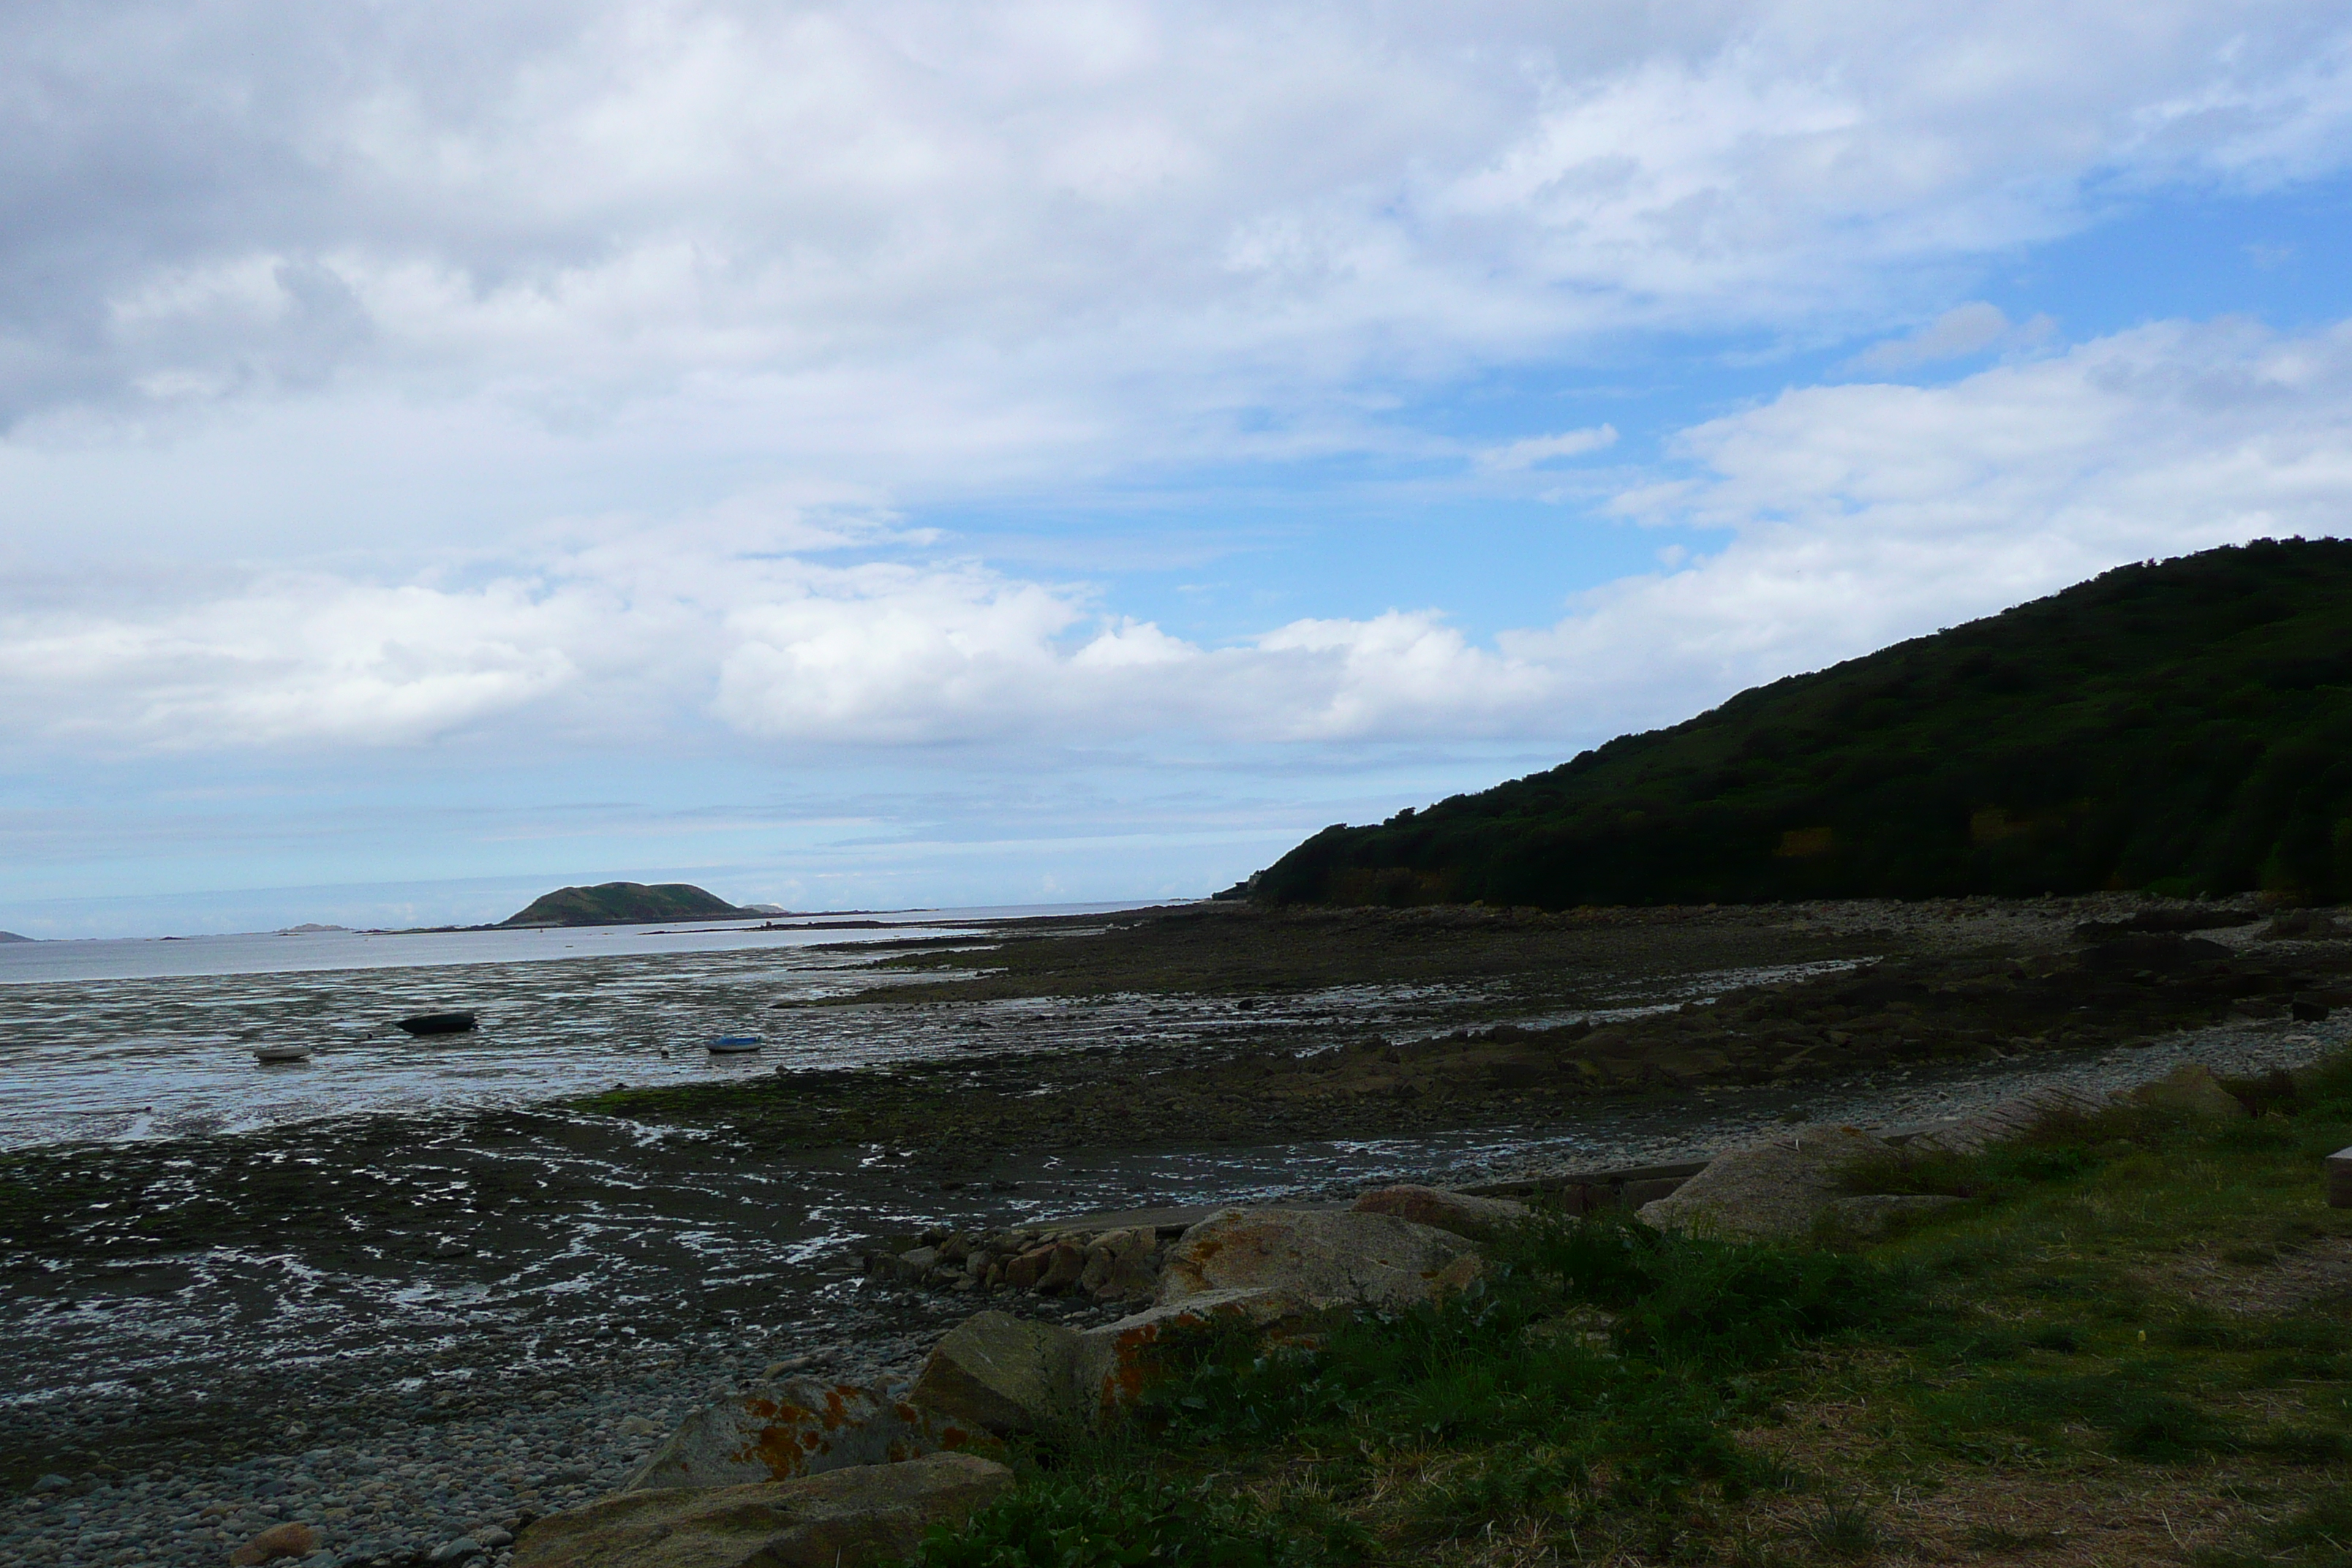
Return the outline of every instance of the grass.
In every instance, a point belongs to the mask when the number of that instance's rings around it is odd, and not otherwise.
[[[2352,1216],[2324,1206],[2319,1156],[2352,1142],[2352,1058],[2293,1085],[2235,1086],[2265,1114],[2214,1126],[2126,1111],[2064,1122],[1969,1158],[1923,1158],[1857,1175],[1864,1185],[1948,1193],[1969,1199],[1877,1244],[1741,1245],[1660,1236],[1620,1220],[1535,1222],[1496,1247],[1485,1280],[1440,1308],[1391,1318],[1337,1313],[1286,1345],[1210,1329],[1174,1341],[1160,1382],[1123,1427],[1086,1443],[1023,1450],[1021,1489],[959,1532],[937,1532],[922,1552],[929,1568],[1083,1568],[1095,1563],[1339,1564],[2010,1563],[2352,1565]]]

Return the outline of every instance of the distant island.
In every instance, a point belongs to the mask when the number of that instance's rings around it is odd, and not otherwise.
[[[39,940],[24,936],[11,931],[0,931],[0,943],[16,942],[28,942]]]
[[[566,887],[540,897],[524,909],[499,923],[500,927],[576,926],[695,921],[742,917],[755,912],[728,903],[704,889],[688,884],[643,884],[619,881],[583,887]]]
[[[1331,826],[1225,896],[1278,904],[1576,906],[2061,893],[2134,889],[2177,897],[2259,890],[2313,902],[2352,900],[2352,541],[2264,541],[2118,569],[2044,599],[1803,676],[1749,689],[1682,725],[1619,738],[1556,768],[1367,826]]]

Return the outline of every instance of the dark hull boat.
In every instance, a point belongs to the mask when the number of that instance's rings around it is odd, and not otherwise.
[[[474,1030],[477,1026],[477,1016],[471,1012],[446,1012],[415,1016],[400,1019],[397,1026],[414,1036],[434,1036],[461,1033]]]

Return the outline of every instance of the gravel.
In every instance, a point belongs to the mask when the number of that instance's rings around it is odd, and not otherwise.
[[[833,1336],[841,1321],[810,1323],[795,1336],[748,1340],[721,1334],[628,1351],[569,1386],[498,1386],[467,1397],[474,1410],[442,1419],[385,1422],[324,1444],[288,1429],[275,1449],[232,1464],[161,1464],[134,1473],[110,1469],[44,1478],[28,1492],[0,1505],[0,1562],[29,1568],[218,1564],[264,1530],[289,1520],[311,1524],[324,1546],[302,1568],[414,1568],[462,1562],[504,1568],[516,1533],[530,1519],[583,1504],[614,1489],[691,1408],[740,1387],[778,1359],[802,1360],[809,1372],[841,1381],[889,1385],[909,1383],[928,1345],[969,1303],[900,1303],[935,1325],[852,1340]],[[1108,1321],[1118,1309],[1050,1302],[1039,1310],[1065,1321]],[[875,1321],[874,1310],[845,1302],[839,1319]]]

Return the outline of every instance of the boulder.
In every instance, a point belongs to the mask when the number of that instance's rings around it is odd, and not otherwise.
[[[1360,1195],[1353,1206],[1354,1212],[1388,1215],[1477,1241],[1489,1241],[1504,1230],[1526,1218],[1528,1206],[1515,1200],[1486,1197],[1418,1185],[1405,1184],[1372,1190]]]
[[[2327,1205],[2333,1207],[2352,1209],[2352,1148],[2347,1148],[2327,1156],[2324,1163]]]
[[[1018,1318],[1001,1311],[986,1311],[964,1321],[950,1331],[929,1353],[909,1394],[909,1402],[922,1412],[953,1426],[997,1435],[1051,1430],[1073,1420],[1073,1383],[1080,1335],[1071,1328]]]
[[[287,1521],[268,1528],[232,1552],[229,1561],[238,1568],[247,1568],[283,1558],[299,1558],[308,1556],[319,1548],[316,1531],[309,1524],[299,1521]]]
[[[907,1284],[919,1284],[938,1262],[938,1248],[923,1245],[901,1253],[878,1252],[867,1254],[865,1268],[869,1278]]]
[[[2209,1069],[2200,1063],[2184,1063],[2164,1077],[2138,1086],[2120,1097],[2125,1103],[2164,1113],[2208,1121],[2242,1120],[2249,1114],[2245,1106],[2220,1085]]]
[[[1706,1233],[1734,1239],[1785,1238],[1807,1234],[1833,1201],[1842,1196],[1844,1169],[1861,1158],[1892,1152],[1893,1146],[1872,1134],[1846,1126],[1819,1125],[1803,1128],[1720,1155],[1671,1194],[1644,1205],[1637,1211],[1642,1221],[1659,1227]]]
[[[2106,1102],[2091,1094],[2062,1084],[2043,1087],[2000,1103],[1981,1112],[1927,1129],[1910,1138],[1903,1146],[1909,1152],[1973,1154],[1992,1142],[2023,1135],[2052,1120],[2094,1116],[2107,1108]]]
[[[1254,1329],[1267,1330],[1303,1318],[1312,1308],[1295,1293],[1275,1289],[1248,1288],[1202,1291],[1175,1303],[1159,1305],[1077,1335],[1072,1378],[1072,1410],[1087,1423],[1100,1425],[1135,1400],[1154,1376],[1157,1345],[1171,1329],[1229,1317]]]
[[[1046,1246],[1030,1248],[1012,1258],[1004,1267],[1003,1281],[1010,1288],[1020,1290],[1034,1289],[1054,1256],[1054,1247]]]
[[[1871,1194],[1848,1196],[1832,1200],[1826,1207],[1830,1218],[1847,1235],[1863,1240],[1881,1237],[1912,1218],[1965,1203],[1966,1199],[1944,1194]]]
[[[511,1557],[511,1568],[860,1568],[907,1559],[930,1526],[958,1524],[1012,1487],[1014,1476],[1006,1467],[969,1455],[938,1453],[895,1464],[855,1466],[800,1479],[716,1489],[668,1489],[627,1492],[538,1521],[523,1531]]]
[[[1188,1228],[1171,1249],[1160,1276],[1155,1304],[1167,1307],[1212,1290],[1282,1290],[1313,1306],[1361,1305],[1383,1310],[1400,1310],[1431,1302],[1475,1278],[1480,1263],[1475,1246],[1461,1236],[1386,1214],[1284,1208],[1225,1209]]]
[[[1086,1249],[1075,1242],[1062,1241],[1055,1245],[1034,1288],[1041,1293],[1055,1292],[1077,1284],[1087,1262]]]
[[[762,1382],[743,1394],[721,1399],[688,1415],[624,1484],[623,1491],[680,1487],[720,1487],[814,1475],[847,1467],[890,1463],[967,1445],[978,1434],[972,1429],[866,1387],[793,1378]]]
[[[1149,1226],[1108,1233],[1095,1238],[1087,1247],[1085,1266],[1078,1281],[1080,1289],[1101,1299],[1126,1298],[1147,1300],[1157,1288],[1157,1269],[1153,1261],[1157,1245],[1157,1230]]]
[[[2343,934],[2332,912],[2325,910],[2290,910],[2280,911],[2260,935],[2270,940],[2326,940]]]

